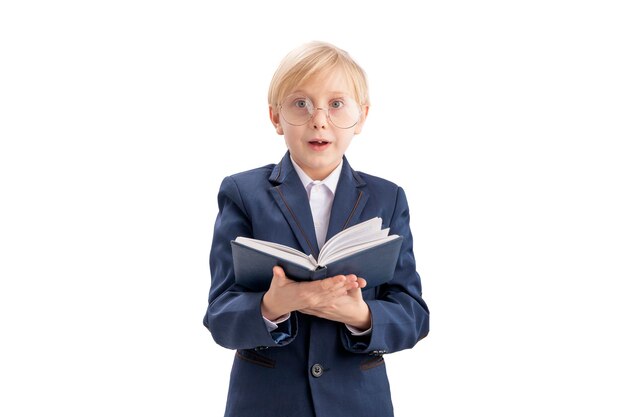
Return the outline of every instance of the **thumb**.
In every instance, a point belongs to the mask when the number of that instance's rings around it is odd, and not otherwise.
[[[285,279],[286,277],[283,269],[279,266],[274,266],[273,268],[273,272],[274,278],[281,279]]]

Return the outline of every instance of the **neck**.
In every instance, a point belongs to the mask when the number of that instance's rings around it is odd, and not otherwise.
[[[331,168],[324,169],[320,170],[310,169],[312,168],[306,168],[301,165],[294,160],[300,169],[312,180],[317,180],[322,181],[326,179],[339,165],[341,161],[336,165]]]

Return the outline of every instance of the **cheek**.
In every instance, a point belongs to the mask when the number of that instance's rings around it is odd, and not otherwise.
[[[283,132],[284,130],[284,139],[287,146],[291,148],[292,147],[297,146],[300,141],[297,132],[294,131],[291,126],[289,127],[284,127]]]
[[[354,134],[353,132],[348,133],[344,131],[344,135],[341,136],[339,141],[338,142],[339,147],[344,151],[348,148],[350,144]]]
[[[296,142],[301,140],[304,134],[303,130],[300,128],[302,127],[287,125],[282,124],[281,128],[286,139],[287,140],[292,142]]]

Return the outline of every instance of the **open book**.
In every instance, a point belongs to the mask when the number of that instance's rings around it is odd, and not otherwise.
[[[284,245],[245,237],[238,237],[231,242],[236,282],[252,290],[262,291],[268,288],[273,275],[272,269],[276,264],[283,268],[287,277],[299,281],[314,280],[341,274],[345,275],[354,274],[367,280],[367,287],[374,287],[390,280],[393,276],[402,243],[402,237],[398,235],[389,235],[389,229],[382,229],[382,218],[376,217],[348,228],[336,234],[323,245],[317,259],[298,250]]]

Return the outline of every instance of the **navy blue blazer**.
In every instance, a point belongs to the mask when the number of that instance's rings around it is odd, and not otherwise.
[[[227,177],[223,180],[218,195],[219,213],[216,220],[210,257],[211,283],[208,308],[203,322],[220,346],[236,350],[231,376],[225,417],[389,417],[394,415],[383,355],[412,347],[429,332],[429,311],[421,296],[420,278],[415,268],[407,200],[402,189],[389,181],[352,170],[345,157],[332,208],[327,238],[350,226],[377,216],[383,218],[383,227],[389,227],[391,234],[403,235],[404,239],[394,278],[388,283],[375,288],[364,288],[363,296],[371,311],[372,331],[368,336],[353,336],[343,324],[298,312],[292,312],[290,319],[271,332],[267,330],[260,308],[263,292],[250,292],[235,284],[230,241],[239,236],[246,236],[290,246],[308,253],[318,254],[313,220],[306,192],[287,153],[280,162]]]

